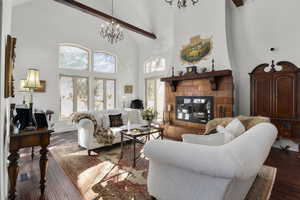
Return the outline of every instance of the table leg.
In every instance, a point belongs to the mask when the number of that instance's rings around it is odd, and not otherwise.
[[[19,171],[19,169],[18,160],[20,156],[19,155],[18,150],[14,150],[16,151],[11,151],[9,156],[8,157],[9,162],[8,171],[10,186],[9,194],[9,198],[10,200],[14,200],[16,197],[16,187],[17,179]]]
[[[124,146],[123,142],[124,138],[122,137],[124,137],[122,133],[121,134],[121,152],[120,159],[124,158],[123,157],[123,150]]]
[[[34,158],[34,147],[32,147],[31,155],[32,161]]]
[[[136,166],[136,138],[134,138],[133,141],[133,149],[134,147],[133,152],[133,168],[137,167]]]
[[[161,131],[161,140],[165,139],[164,138],[164,131]]]
[[[40,160],[40,177],[41,175],[40,186],[41,194],[44,195],[46,179],[46,175],[48,163],[48,160],[47,155],[48,151],[47,146],[42,146],[40,152],[41,155]]]

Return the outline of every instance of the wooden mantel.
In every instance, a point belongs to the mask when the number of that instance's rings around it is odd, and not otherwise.
[[[172,90],[172,92],[176,92],[176,89],[179,82],[187,80],[206,79],[208,79],[210,82],[212,91],[213,90],[218,90],[217,85],[217,78],[220,77],[228,76],[232,76],[232,71],[230,70],[221,70],[219,71],[213,71],[204,73],[188,75],[178,76],[171,77],[161,78],[161,81],[167,82],[170,86]]]

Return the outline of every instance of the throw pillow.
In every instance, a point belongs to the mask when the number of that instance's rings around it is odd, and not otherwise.
[[[231,142],[235,137],[233,133],[230,132],[230,131],[223,127],[219,125],[218,124],[217,129],[218,133],[222,133],[224,136],[224,144]]]
[[[124,125],[123,122],[122,118],[122,114],[119,114],[115,115],[109,115],[110,127],[119,127]]]
[[[246,129],[245,128],[245,127],[241,122],[240,120],[236,118],[237,119],[232,120],[226,127],[226,130],[230,131],[235,137],[237,137],[241,135],[243,134],[241,133],[244,133]]]

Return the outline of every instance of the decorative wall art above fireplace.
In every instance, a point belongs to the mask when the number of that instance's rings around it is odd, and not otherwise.
[[[176,119],[195,123],[202,123],[204,124],[213,119],[213,97],[211,96],[177,96],[176,99]]]

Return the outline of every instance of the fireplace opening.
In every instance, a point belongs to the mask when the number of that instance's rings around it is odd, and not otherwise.
[[[209,121],[213,119],[213,97],[211,96],[177,96],[176,99],[176,120],[186,121],[196,123],[200,123],[205,124]]]

